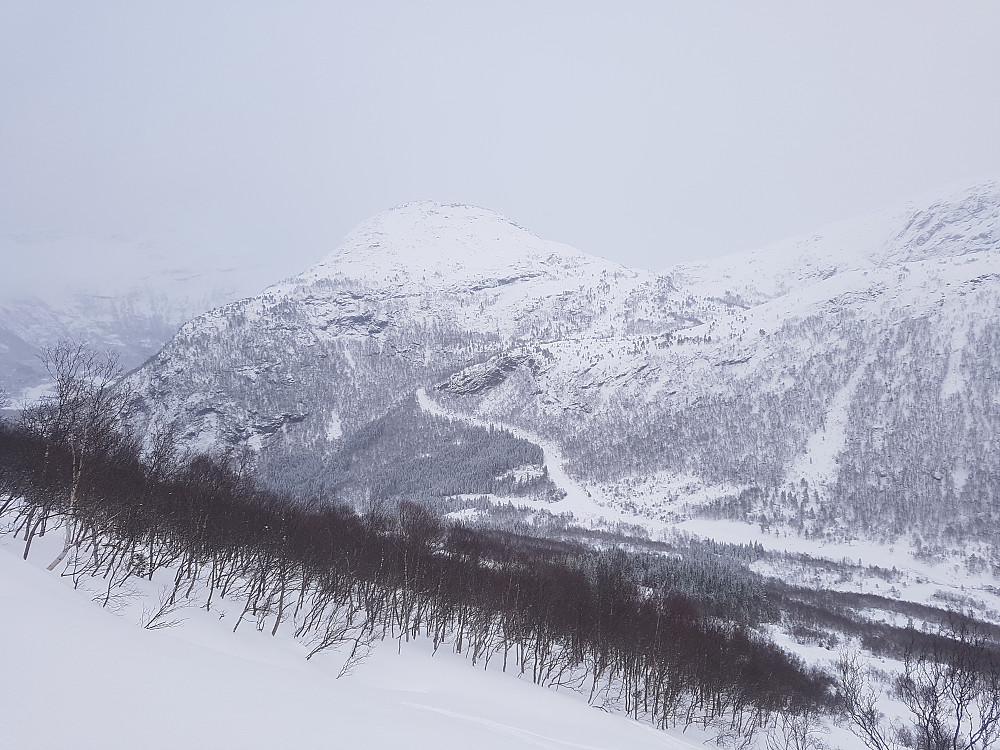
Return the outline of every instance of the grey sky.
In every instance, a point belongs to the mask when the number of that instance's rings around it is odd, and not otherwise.
[[[1,0],[0,16],[0,233],[55,231],[91,237],[128,234],[187,237],[176,257],[260,259],[289,274],[321,258],[352,227],[381,210],[415,199],[473,203],[495,209],[541,235],[630,265],[658,269],[672,263],[752,247],[894,203],[947,183],[1000,173],[1000,3],[922,2],[735,3],[689,2],[314,2],[58,2]]]

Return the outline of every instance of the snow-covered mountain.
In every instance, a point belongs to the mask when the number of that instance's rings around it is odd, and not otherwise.
[[[631,270],[545,240],[485,209],[424,203],[404,205],[363,224],[316,266],[258,295],[218,308],[189,322],[135,377],[149,426],[177,425],[182,443],[195,448],[249,445],[270,481],[304,494],[334,491],[344,496],[531,494],[651,522],[704,514],[789,529],[809,538],[920,535],[921,544],[980,539],[991,547],[1000,529],[1000,246],[1000,186],[992,181],[927,202],[843,223],[757,251],[668,269],[660,274]]]
[[[668,282],[652,273],[635,271],[538,238],[492,212],[472,207],[422,203],[403,206],[365,223],[349,236],[342,247],[302,274],[270,288],[258,296],[227,305],[188,323],[138,378],[151,422],[161,425],[177,419],[183,427],[185,441],[198,447],[245,443],[279,460],[287,482],[290,458],[304,480],[324,474],[323,486],[344,484],[355,471],[351,464],[335,467],[342,446],[374,441],[362,431],[378,421],[379,435],[403,435],[412,423],[412,440],[393,449],[413,452],[413,445],[433,434],[449,445],[463,438],[441,434],[445,421],[423,413],[413,396],[420,386],[429,387],[468,365],[535,342],[586,336],[609,338],[625,333],[658,331],[664,324],[658,297],[668,291]],[[489,437],[479,454],[504,453],[495,463],[504,472],[522,468],[509,462],[516,457]],[[521,352],[503,367],[540,366],[540,362]],[[194,365],[205,353],[209,361]]]
[[[117,351],[126,370],[137,367],[169,340],[182,324],[203,312],[262,288],[258,269],[225,257],[208,260],[192,240],[169,235],[93,237],[61,233],[42,232],[18,235],[0,235],[0,257],[4,258],[3,274],[0,278],[0,386],[14,396],[29,396],[49,379],[38,356],[41,349],[63,340],[85,342],[95,349]]]

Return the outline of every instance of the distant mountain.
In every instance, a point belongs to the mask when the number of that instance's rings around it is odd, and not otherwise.
[[[441,497],[482,493],[564,497],[655,520],[701,513],[793,530],[809,538],[919,536],[929,545],[977,538],[993,545],[1000,527],[1000,188],[994,181],[929,202],[834,225],[809,236],[710,262],[676,266],[658,274],[632,270],[541,239],[499,215],[481,208],[420,203],[398,207],[362,225],[316,266],[253,297],[226,305],[190,321],[134,378],[149,427],[177,426],[182,445],[198,449],[249,446],[269,481],[302,494],[332,492],[359,500],[404,493]],[[427,479],[417,488],[401,479],[417,472]]]
[[[216,306],[259,290],[264,285],[256,280],[260,269],[234,261],[209,260],[191,247],[191,241],[172,236],[135,237],[131,236],[94,237],[41,232],[17,235],[0,235],[0,257],[4,257],[3,276],[0,280],[0,386],[15,396],[29,396],[46,383],[47,377],[38,355],[41,349],[64,339],[89,343],[94,349],[116,351],[126,369],[137,367],[166,343],[186,321]]]

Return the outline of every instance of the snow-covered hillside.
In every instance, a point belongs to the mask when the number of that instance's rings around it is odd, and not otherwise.
[[[842,598],[868,626],[930,610],[904,606],[909,601],[974,612],[997,623],[1000,554],[1000,184],[988,184],[839,225],[762,250],[654,273],[634,271],[542,239],[485,208],[418,203],[396,208],[363,224],[317,265],[252,297],[222,305],[187,322],[161,351],[130,376],[147,436],[175,435],[180,449],[214,451],[248,448],[264,481],[301,498],[334,497],[372,508],[397,499],[420,500],[463,518],[518,519],[526,529],[576,531],[599,546],[621,542],[660,553],[689,534],[750,546],[753,571]],[[0,619],[0,642],[27,644],[5,656],[0,702],[15,718],[4,727],[20,746],[130,747],[134,745],[248,747],[323,742],[372,746],[694,747],[707,738],[664,734],[591,710],[579,695],[540,690],[508,675],[478,671],[454,655],[429,656],[429,644],[381,647],[351,678],[335,680],[343,659],[327,652],[306,663],[301,645],[245,627],[234,635],[227,607],[182,610],[185,624],[153,632],[136,627],[166,581],[135,581],[114,596],[118,617],[91,606],[86,595],[36,567],[53,552],[48,534],[25,564],[0,540],[0,600],[26,616]],[[830,658],[831,635],[818,627],[794,647],[816,662]],[[43,701],[57,701],[63,719],[55,729],[40,730]],[[852,748],[857,741],[837,734],[835,747]]]
[[[360,310],[364,302],[379,304],[380,320],[401,325],[393,316],[406,315],[406,322],[434,326],[453,326],[464,332],[496,337],[503,343],[552,336],[554,331],[586,330],[606,335],[631,325],[639,318],[636,307],[660,281],[654,273],[632,270],[555,242],[544,241],[495,212],[470,206],[423,202],[404,205],[375,217],[354,230],[337,250],[302,274],[265,291],[264,299],[308,298],[317,323],[322,321],[321,298],[334,289],[341,294],[331,295],[338,307],[327,307],[325,312],[345,315],[352,303]],[[350,289],[349,301],[341,293]]]
[[[398,207],[362,225],[316,266],[256,296],[212,311],[190,322],[135,378],[145,419],[152,428],[176,423],[182,444],[197,448],[248,445],[271,483],[304,494],[332,493],[361,500],[404,485],[392,477],[415,468],[433,478],[422,491],[438,497],[457,494],[443,477],[466,460],[442,460],[442,449],[471,444],[440,416],[487,433],[473,443],[497,465],[497,476],[539,476],[543,465],[517,467],[509,435],[501,448],[485,425],[531,437],[563,460],[532,488],[505,484],[503,493],[541,492],[548,501],[559,498],[550,483],[561,475],[565,491],[616,514],[670,523],[697,516],[739,521],[821,542],[866,538],[910,541],[922,555],[976,541],[984,543],[987,565],[997,565],[995,542],[1000,525],[1000,403],[996,382],[1000,359],[1000,185],[990,182],[925,202],[839,224],[765,249],[654,273],[633,271],[544,240],[487,209],[422,203]],[[495,493],[491,481],[462,482],[461,495]],[[384,468],[361,473],[355,468],[377,454]],[[421,409],[415,395],[421,390],[440,410]]]
[[[432,656],[431,642],[385,643],[348,676],[337,679],[345,655],[328,653],[306,661],[306,648],[283,636],[273,637],[248,626],[232,633],[233,611],[227,619],[225,601],[209,612],[189,606],[176,613],[177,626],[156,630],[141,628],[143,606],[156,608],[161,582],[134,581],[111,609],[101,608],[85,588],[74,589],[70,579],[40,568],[54,548],[44,537],[25,563],[8,536],[0,541],[0,641],[3,661],[0,700],[4,745],[25,750],[71,747],[86,750],[203,748],[248,750],[281,747],[406,748],[420,749],[521,748],[611,750],[619,748],[682,750],[701,747],[706,737],[693,728],[686,734],[662,731],[589,707],[584,695],[541,688],[510,674],[482,670],[444,649]]]
[[[665,312],[657,302],[667,286],[656,274],[629,270],[561,245],[545,242],[492,212],[479,208],[421,203],[399,207],[357,228],[339,248],[316,266],[253,297],[219,308],[188,323],[139,376],[149,420],[156,425],[179,420],[187,443],[201,447],[242,442],[272,451],[303,444],[331,447],[394,408],[421,385],[430,385],[469,364],[515,346],[587,335],[611,338],[622,332],[660,330]],[[287,445],[279,435],[296,434]],[[211,362],[193,364],[205,355]]]
[[[1000,183],[994,180],[971,186],[943,196],[928,196],[921,200],[830,225],[808,235],[791,238],[757,250],[736,253],[710,261],[679,264],[664,271],[675,283],[696,293],[711,296],[728,292],[759,300],[780,296],[839,274],[929,260],[944,260],[982,252],[995,253],[1000,245]]]

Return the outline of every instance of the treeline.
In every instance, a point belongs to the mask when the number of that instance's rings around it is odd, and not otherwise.
[[[598,551],[576,544],[450,525],[413,503],[377,506],[362,514],[330,502],[302,504],[262,488],[244,470],[203,455],[183,463],[142,456],[134,439],[110,434],[83,447],[73,430],[48,433],[0,422],[0,518],[6,531],[24,540],[26,556],[34,537],[62,526],[67,536],[66,574],[105,579],[109,597],[131,575],[150,577],[165,569],[174,573],[173,601],[196,594],[209,609],[218,596],[244,603],[239,622],[276,632],[287,627],[315,653],[342,646],[354,657],[378,639],[428,637],[435,645],[467,654],[474,663],[494,664],[544,685],[570,687],[584,692],[596,705],[612,705],[661,727],[691,723],[724,724],[745,735],[783,715],[805,712],[830,703],[831,681],[755,633],[747,624],[763,610],[745,610],[728,621],[679,591],[653,556],[634,556],[617,549]]]
[[[771,578],[766,585],[770,603],[781,611],[787,629],[792,636],[804,643],[817,643],[833,648],[843,640],[856,640],[866,652],[878,657],[902,660],[909,651],[928,653],[948,649],[952,631],[965,627],[972,627],[982,636],[993,659],[1000,665],[1000,626],[971,618],[958,611],[942,609],[923,604],[865,593],[793,586]],[[910,624],[903,627],[879,620],[880,615],[886,619],[907,618]]]

